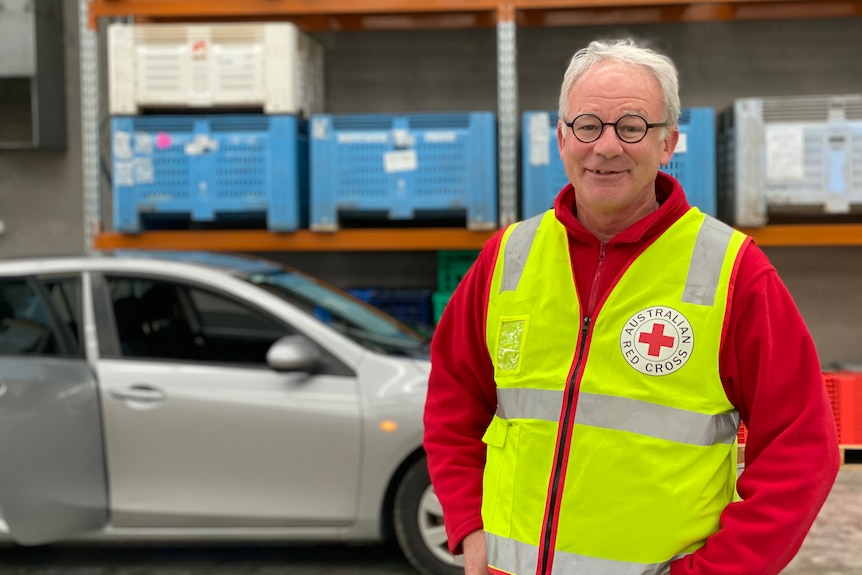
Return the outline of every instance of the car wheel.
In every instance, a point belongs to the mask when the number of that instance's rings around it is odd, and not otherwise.
[[[422,458],[414,462],[403,478],[397,490],[394,503],[394,528],[399,545],[406,558],[423,575],[463,575],[463,556],[454,556],[448,550],[442,511],[439,501],[432,487],[427,469],[426,458]]]

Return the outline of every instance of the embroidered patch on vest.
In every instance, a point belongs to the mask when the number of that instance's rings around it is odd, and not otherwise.
[[[529,316],[502,316],[500,320],[500,326],[497,341],[496,375],[516,375],[520,373],[523,350],[526,339],[526,334],[529,323]]]
[[[678,311],[670,307],[655,306],[643,310],[633,315],[625,324],[620,337],[621,351],[626,361],[636,370],[646,375],[657,376],[667,375],[681,368],[690,359],[693,346],[693,332],[690,322]]]

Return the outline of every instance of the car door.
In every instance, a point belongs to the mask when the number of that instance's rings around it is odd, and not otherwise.
[[[157,277],[106,274],[100,283],[99,305],[106,305],[105,318],[112,317],[114,337],[101,337],[98,370],[101,386],[113,528],[249,528],[345,525],[353,521],[357,504],[361,429],[357,378],[351,369],[327,355],[316,373],[277,372],[266,365],[266,351],[276,339],[296,333],[287,322],[218,288]]]
[[[98,391],[93,372],[85,359],[83,340],[82,280],[78,274],[73,276],[0,278],[0,463],[0,511],[13,539],[22,544],[35,544],[68,538],[104,527],[107,520],[107,493]]]

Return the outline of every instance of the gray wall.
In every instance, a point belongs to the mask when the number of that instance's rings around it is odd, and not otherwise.
[[[78,49],[78,18],[76,1],[65,1],[64,6],[65,29],[64,50],[66,85],[65,94],[67,125],[67,151],[0,150],[0,219],[4,224],[4,231],[0,238],[0,257],[59,254],[79,254],[84,252],[84,216],[80,130],[80,111]]]
[[[591,39],[626,34],[648,39],[675,59],[680,69],[682,105],[724,108],[737,97],[862,92],[862,18],[727,22],[647,25],[521,28],[517,31],[520,109],[555,109],[561,75],[572,53]],[[336,113],[497,110],[495,29],[460,30],[327,32],[315,34],[326,49],[327,109]],[[0,237],[0,257],[84,252],[76,2],[68,2],[66,56],[69,147],[66,153],[0,152],[0,218],[6,223],[6,233]],[[815,338],[824,366],[839,362],[862,362],[862,247],[770,248],[765,249],[795,298]],[[435,253],[382,253],[282,253],[266,255],[298,266],[344,287],[436,287],[437,276]]]

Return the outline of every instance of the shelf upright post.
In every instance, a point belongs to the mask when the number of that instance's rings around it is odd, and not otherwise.
[[[516,221],[517,215],[517,94],[516,30],[512,0],[501,0],[498,7],[497,28],[498,144],[498,190],[499,226],[502,228]]]
[[[97,29],[91,29],[89,25],[89,0],[78,0],[81,117],[84,218],[84,253],[91,254],[93,250],[93,239],[101,224],[101,202],[99,186],[99,90]]]

